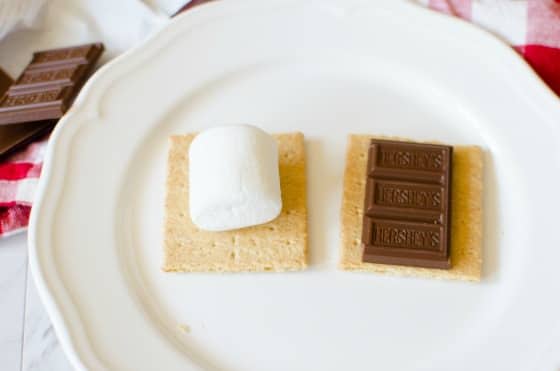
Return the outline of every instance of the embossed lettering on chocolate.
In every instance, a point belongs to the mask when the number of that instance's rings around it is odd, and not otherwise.
[[[370,144],[367,170],[366,191],[362,234],[363,258],[364,262],[447,269],[451,267],[450,255],[451,187],[452,156],[453,148],[449,146],[373,139]]]

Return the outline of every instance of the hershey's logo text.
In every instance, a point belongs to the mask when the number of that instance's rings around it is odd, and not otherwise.
[[[377,161],[379,166],[385,167],[406,169],[419,170],[439,171],[442,170],[444,160],[442,151],[399,150],[393,149],[387,149],[381,148],[378,152],[378,156]]]
[[[433,189],[423,188],[419,189],[415,187],[398,184],[386,183],[378,183],[376,193],[376,203],[382,205],[435,210],[440,210],[441,208],[442,194],[440,189]]]
[[[440,248],[441,241],[439,231],[435,230],[417,229],[402,226],[391,226],[379,224],[375,224],[373,240],[371,245],[380,246],[402,248],[423,249],[436,250]]]

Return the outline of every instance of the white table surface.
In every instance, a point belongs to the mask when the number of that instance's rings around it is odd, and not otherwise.
[[[28,267],[26,233],[21,234],[0,240],[0,370],[5,371],[25,370],[64,371],[72,369],[60,347],[47,314],[39,298]]]

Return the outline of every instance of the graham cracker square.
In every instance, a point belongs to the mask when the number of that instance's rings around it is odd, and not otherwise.
[[[341,244],[339,268],[343,270],[360,271],[432,278],[472,281],[481,281],[482,255],[482,222],[483,158],[481,149],[476,146],[453,146],[451,195],[452,199],[451,226],[451,269],[437,269],[370,263],[362,261],[363,248],[361,242],[368,150],[372,138],[402,140],[407,139],[375,137],[368,135],[350,135],[348,139],[341,216]]]
[[[283,207],[279,217],[266,224],[231,231],[215,232],[200,230],[192,222],[189,214],[188,191],[188,149],[196,134],[179,135],[170,137],[166,190],[164,228],[164,261],[162,269],[168,272],[212,272],[269,271],[277,272],[303,270],[307,265],[307,211],[304,136],[300,133],[274,135],[278,142],[279,152],[279,166]]]

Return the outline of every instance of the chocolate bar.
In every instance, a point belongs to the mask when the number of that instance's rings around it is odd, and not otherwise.
[[[31,62],[20,76],[0,100],[0,125],[35,122],[60,118],[69,108],[88,77],[93,71],[95,64],[101,55],[104,48],[102,44],[90,44],[80,46],[44,51],[35,53]]]
[[[8,89],[13,82],[12,78],[3,70],[0,67],[0,99],[3,95]]]
[[[451,267],[450,254],[451,179],[452,147],[443,145],[437,145],[373,139],[370,145],[367,169],[366,192],[362,234],[363,262],[447,269]]]
[[[16,125],[0,125],[0,161],[4,158],[12,153],[37,139],[48,134],[53,129],[57,122],[57,120],[48,120],[40,122],[22,123]]]

